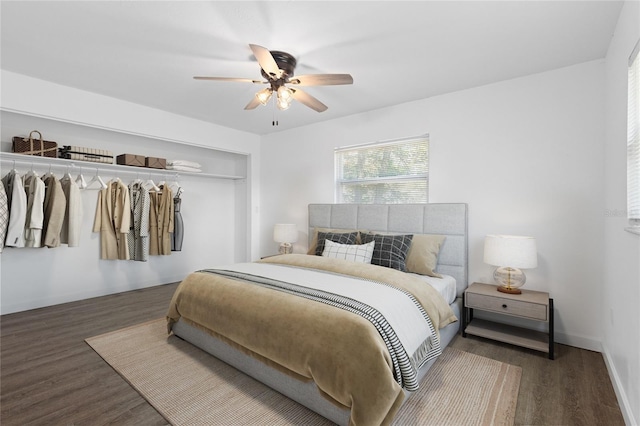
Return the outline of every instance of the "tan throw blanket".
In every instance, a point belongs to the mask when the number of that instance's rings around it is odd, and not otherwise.
[[[390,356],[380,335],[371,323],[358,315],[321,303],[260,286],[243,284],[233,279],[201,272],[188,275],[175,292],[168,314],[169,327],[181,317],[188,322],[206,330],[259,359],[299,378],[313,379],[317,385],[331,400],[351,409],[350,424],[355,425],[389,424],[404,399],[402,389],[394,379]],[[373,265],[357,265],[351,262],[306,255],[286,255],[264,259],[268,263],[280,263],[292,266],[325,270],[386,282],[410,291],[423,306],[437,329],[457,319],[439,294],[428,285],[404,273]]]

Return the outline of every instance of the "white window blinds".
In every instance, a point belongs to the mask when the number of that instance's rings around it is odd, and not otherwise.
[[[428,135],[420,137],[346,148],[339,148],[335,150],[335,167],[336,203],[359,203],[382,204],[405,203],[428,203],[428,175],[429,153]]]
[[[634,225],[640,225],[640,60],[638,56],[638,51],[640,47],[640,41],[636,45],[629,60],[628,83],[628,116],[627,125],[628,129],[627,142],[627,203],[628,217]]]

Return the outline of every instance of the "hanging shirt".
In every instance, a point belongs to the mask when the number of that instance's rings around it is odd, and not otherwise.
[[[25,247],[41,247],[42,241],[42,233],[44,222],[44,212],[45,184],[35,173],[30,172],[23,176],[23,183],[27,199],[27,207],[26,220],[24,230]]]
[[[127,235],[127,241],[131,260],[142,261],[147,261],[149,253],[149,228],[150,200],[149,191],[143,187],[141,182],[134,181],[128,186],[131,206],[131,224],[129,232]]]
[[[14,247],[24,247],[24,228],[26,219],[27,207],[27,201],[26,196],[20,175],[15,170],[11,170],[6,176],[1,179],[4,186],[7,197],[9,214],[9,220],[5,240],[5,246]]]
[[[83,217],[83,207],[80,192],[80,187],[76,184],[67,172],[60,181],[66,200],[66,207],[65,214],[61,230],[61,234],[60,238],[62,243],[68,244],[68,247],[78,247],[80,243],[82,221]]]
[[[174,209],[172,193],[170,189],[165,186],[160,186],[161,192],[150,191],[150,198],[150,255],[171,255],[171,234],[174,230]]]

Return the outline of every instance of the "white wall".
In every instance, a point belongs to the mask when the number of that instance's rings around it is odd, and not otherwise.
[[[640,304],[640,236],[623,231],[628,224],[626,217],[626,162],[628,59],[635,45],[640,38],[640,2],[627,0],[622,10],[613,40],[610,45],[606,59],[606,128],[604,164],[605,168],[605,189],[604,206],[606,213],[604,227],[604,250],[602,280],[604,284],[601,289],[601,314],[603,321],[603,353],[628,424],[638,424],[640,420],[640,316],[637,311]]]
[[[99,259],[99,236],[91,232],[98,192],[85,191],[82,195],[84,210],[83,234],[80,248],[32,249],[5,249],[0,258],[1,314],[181,280],[189,271],[217,264],[257,258],[259,239],[257,220],[259,216],[250,211],[258,206],[259,136],[241,132],[102,96],[2,71],[2,150],[6,152],[12,136],[25,134],[34,129],[40,130],[47,138],[63,144],[105,148],[118,153],[136,153],[167,158],[195,159],[204,164],[208,173],[248,176],[242,181],[183,176],[180,181],[185,190],[183,198],[183,215],[185,219],[185,241],[182,252],[175,252],[171,256],[151,257],[148,262],[108,261]],[[116,174],[101,170],[100,176],[107,180]],[[16,167],[20,172],[30,167],[23,164]],[[3,163],[2,175],[6,170],[8,163]],[[43,167],[35,166],[36,171],[44,172]],[[136,176],[121,176],[125,181]]]
[[[309,203],[334,201],[333,172],[333,151],[335,147],[425,134],[430,134],[430,202],[465,202],[469,204],[469,249],[471,282],[491,280],[492,269],[481,261],[484,236],[491,233],[530,235],[538,238],[539,268],[529,271],[526,288],[549,291],[556,304],[556,333],[558,341],[599,351],[602,337],[600,302],[603,234],[603,215],[604,61],[593,61],[576,66],[431,98],[269,135],[263,137],[262,174],[262,234],[261,255],[272,253],[278,248],[270,235],[276,222],[296,222],[301,233],[294,251],[301,252],[306,249],[307,207]]]

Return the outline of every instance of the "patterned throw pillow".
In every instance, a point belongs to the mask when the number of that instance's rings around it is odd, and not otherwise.
[[[322,256],[327,257],[340,259],[369,264],[371,261],[375,245],[375,241],[371,241],[370,243],[359,245],[349,245],[337,243],[330,240],[325,240],[325,247]]]
[[[411,243],[413,235],[387,235],[362,233],[361,238],[363,243],[367,243],[371,241],[375,241],[375,247],[371,263],[377,265],[391,268],[406,272],[406,259]]]
[[[325,244],[325,240],[330,240],[337,243],[346,244],[352,245],[356,243],[356,239],[358,235],[358,232],[344,233],[322,232],[319,231],[317,237],[316,255],[321,256],[324,250]]]

